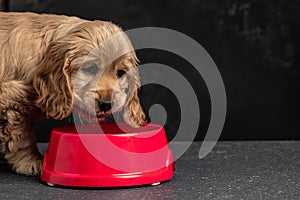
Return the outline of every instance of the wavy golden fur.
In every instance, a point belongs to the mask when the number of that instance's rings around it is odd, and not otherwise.
[[[132,126],[137,127],[142,126],[145,122],[145,116],[142,110],[137,93],[140,83],[137,67],[137,59],[129,40],[119,27],[109,22],[99,21],[90,21],[72,17],[53,15],[26,13],[0,13],[0,138],[2,142],[2,151],[15,172],[27,175],[36,175],[40,173],[42,158],[36,147],[33,123],[39,119],[40,113],[44,113],[49,117],[60,120],[70,115],[73,109],[77,110],[80,116],[87,121],[103,121],[106,115],[124,110],[123,119]],[[98,106],[105,104],[105,107]]]

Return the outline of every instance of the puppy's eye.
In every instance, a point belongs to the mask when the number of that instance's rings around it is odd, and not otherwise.
[[[126,71],[122,70],[118,70],[117,73],[117,77],[120,78],[126,74]]]
[[[96,73],[98,68],[97,67],[96,65],[90,65],[86,67],[83,67],[83,71],[84,71],[90,74],[95,74]]]

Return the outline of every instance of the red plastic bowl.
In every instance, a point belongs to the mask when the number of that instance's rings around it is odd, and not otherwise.
[[[125,124],[107,124],[97,125],[90,125],[68,126],[53,129],[52,132],[48,149],[45,154],[41,176],[41,180],[51,185],[87,187],[113,187],[132,186],[150,184],[155,184],[172,179],[174,166],[172,153],[168,146],[164,129],[161,125],[149,124],[140,128],[132,128]]]

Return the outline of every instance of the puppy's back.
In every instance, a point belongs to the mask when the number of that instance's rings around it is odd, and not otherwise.
[[[66,34],[72,28],[84,22],[84,20],[74,17],[69,17],[61,15],[25,13],[10,13],[0,12],[0,81],[16,79],[28,79],[30,75],[42,57],[46,49],[50,42]]]

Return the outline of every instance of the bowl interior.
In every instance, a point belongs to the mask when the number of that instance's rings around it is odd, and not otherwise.
[[[80,125],[76,125],[60,127],[55,129],[58,132],[65,134],[128,134],[138,134],[143,133],[145,134],[159,131],[162,127],[158,125],[152,124],[148,124],[142,127],[136,128],[134,128],[124,123],[119,123],[117,124],[96,124]]]

